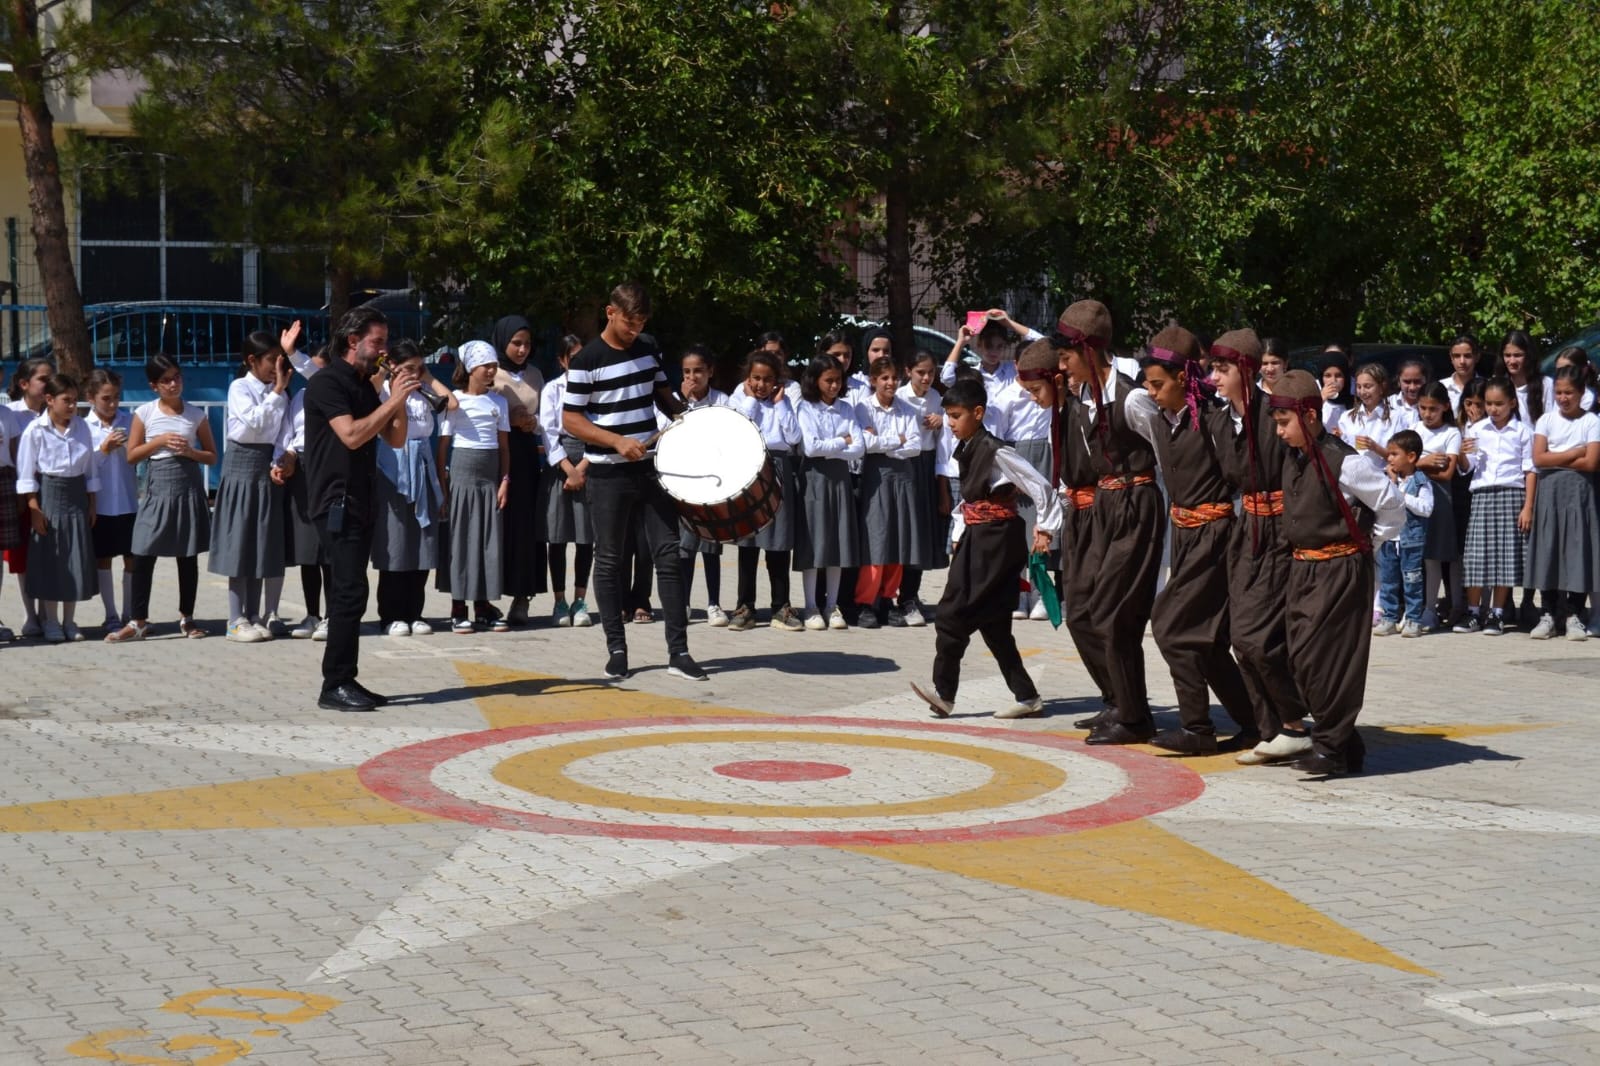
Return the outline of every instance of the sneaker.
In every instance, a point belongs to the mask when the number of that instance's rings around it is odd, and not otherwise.
[[[1025,620],[1028,618],[1030,606],[1030,594],[1025,592],[1020,594],[1018,606],[1013,612],[1012,616],[1014,620]]]
[[[711,627],[718,628],[726,628],[730,626],[729,616],[719,605],[713,604],[708,606],[706,613],[707,624]]]
[[[805,629],[809,631],[824,631],[829,628],[828,621],[820,611],[808,611],[805,616],[803,624]]]
[[[1590,630],[1575,617],[1570,617],[1566,629],[1566,640],[1577,642],[1587,640],[1591,634]]]
[[[1399,630],[1399,626],[1394,622],[1385,618],[1379,621],[1374,627],[1371,634],[1376,637],[1395,635]]]
[[[552,619],[555,627],[572,627],[571,608],[563,597],[557,600],[552,613]]]
[[[1543,613],[1537,623],[1529,633],[1529,638],[1536,640],[1548,640],[1554,636],[1556,627],[1553,617],[1547,613]]]
[[[1031,596],[1032,604],[1028,619],[1036,621],[1048,621],[1049,615],[1041,594],[1036,592]]]
[[[290,630],[289,634],[292,639],[311,639],[320,622],[319,617],[312,615],[307,615],[301,622]]]
[[[270,637],[275,638],[283,635],[288,629],[287,623],[275,612],[270,612],[262,621],[266,628]]]
[[[386,630],[387,635],[391,637],[409,637],[411,634],[411,627],[409,623],[402,621],[395,621],[390,624]]]
[[[1482,624],[1478,615],[1473,612],[1468,612],[1460,621],[1452,627],[1452,632],[1459,634],[1473,634],[1481,632]]]
[[[430,624],[423,620],[416,620],[410,624],[410,631],[413,636],[428,636],[433,634],[434,630]]]
[[[264,639],[258,629],[247,620],[241,618],[230,623],[225,636],[228,641],[239,643],[259,643]]]
[[[994,713],[994,718],[1010,720],[1043,715],[1043,699],[1037,696],[1030,700],[1020,702],[1010,707],[1004,708]]]
[[[526,625],[529,620],[528,608],[529,602],[527,597],[515,597],[504,619],[509,625],[516,626]],[[498,632],[505,630],[494,630]]]
[[[580,598],[573,602],[571,614],[571,625],[576,628],[592,627],[593,622],[584,599]]]
[[[731,616],[725,616],[723,623],[731,632],[744,632],[756,626],[756,614],[750,606],[740,604],[735,610]],[[716,621],[711,617],[708,609],[708,624],[717,625]]]
[[[927,618],[918,599],[913,598],[907,601],[901,608],[907,627],[922,627],[927,625]]]
[[[62,628],[64,638],[66,642],[81,642],[85,639],[83,634],[77,625],[69,622],[64,624]]]
[[[44,630],[40,622],[36,619],[24,623],[21,632],[22,639],[36,639],[44,636]]]
[[[878,617],[875,606],[862,606],[856,624],[857,628],[864,629],[881,629],[882,624]]]
[[[274,640],[274,635],[269,626],[262,621],[257,620],[250,623],[257,631],[261,636],[262,642]]]
[[[670,657],[667,673],[671,676],[692,681],[707,681],[709,676],[688,653],[680,653]]]
[[[329,622],[327,618],[323,618],[318,620],[314,628],[311,639],[316,642],[326,642],[328,638],[328,632]]]
[[[887,612],[886,625],[892,628],[905,628],[908,624],[904,614],[897,604],[889,607]]]
[[[1281,733],[1271,740],[1257,744],[1251,753],[1261,757],[1261,762],[1274,762],[1297,758],[1312,751],[1313,743],[1309,733],[1297,736],[1286,733]]]
[[[461,635],[468,635],[472,634],[476,631],[473,622],[467,617],[453,619],[451,627],[453,633]]]
[[[480,616],[475,621],[475,627],[481,627],[492,633],[504,634],[510,631],[511,625],[509,618],[502,615],[495,614],[486,616]]]
[[[54,622],[44,622],[41,627],[41,634],[44,640],[51,644],[57,644],[64,643],[67,638],[62,626]]]
[[[838,606],[835,606],[829,616],[827,625],[828,629],[838,631],[846,630],[849,628],[842,611]]]
[[[1423,635],[1423,629],[1419,623],[1408,619],[1403,624],[1400,630],[1400,635],[1404,638],[1417,638]]]
[[[1502,612],[1491,612],[1487,619],[1483,624],[1481,631],[1484,635],[1491,635],[1498,636],[1503,634],[1505,630],[1505,621]]]
[[[612,680],[625,680],[630,674],[626,650],[610,652],[605,669],[605,678]]]
[[[145,640],[148,630],[148,623],[141,623],[133,621],[128,621],[118,630],[105,636],[105,641],[111,643],[118,643]]]
[[[770,624],[772,628],[792,632],[797,632],[804,629],[805,625],[795,610],[790,606],[786,604],[776,610],[772,615]]]

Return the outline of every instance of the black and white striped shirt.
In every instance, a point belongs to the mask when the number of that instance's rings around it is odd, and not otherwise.
[[[582,413],[597,427],[644,442],[657,432],[657,424],[653,394],[657,385],[667,383],[657,348],[637,339],[626,351],[614,348],[598,336],[576,354],[569,363],[564,410]],[[593,464],[613,464],[625,462],[613,448],[585,443],[586,455]]]

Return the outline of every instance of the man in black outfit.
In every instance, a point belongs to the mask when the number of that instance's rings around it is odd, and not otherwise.
[[[607,323],[601,335],[576,354],[569,363],[563,423],[564,432],[585,442],[589,466],[587,494],[596,539],[592,582],[607,641],[606,677],[618,681],[630,675],[622,614],[628,582],[623,566],[625,542],[637,536],[639,553],[653,558],[661,598],[670,675],[700,682],[708,677],[688,653],[686,597],[677,555],[679,520],[675,507],[655,476],[654,461],[646,448],[656,435],[656,407],[674,416],[684,409],[672,394],[662,370],[658,346],[639,337],[650,313],[649,296],[641,285],[628,283],[615,287],[606,310]]]
[[[420,387],[416,375],[400,373],[390,383],[390,397],[382,403],[370,379],[387,348],[388,325],[384,314],[372,308],[355,308],[346,313],[333,333],[326,367],[309,380],[305,392],[306,466],[311,513],[332,574],[327,596],[328,633],[323,662],[323,685],[317,706],[338,711],[373,711],[388,700],[368,690],[357,681],[359,626],[366,609],[369,592],[367,574],[374,523],[374,485],[378,437],[394,447],[403,447],[407,433],[406,397]]]

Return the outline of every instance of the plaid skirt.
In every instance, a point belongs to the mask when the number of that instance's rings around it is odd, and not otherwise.
[[[1465,586],[1474,588],[1501,587],[1518,588],[1523,584],[1528,537],[1517,529],[1517,519],[1524,505],[1526,496],[1524,487],[1501,486],[1483,489],[1472,493],[1463,564]]]
[[[15,489],[16,473],[14,466],[0,467],[0,549],[15,549],[20,547],[25,541],[22,520],[22,513]]]

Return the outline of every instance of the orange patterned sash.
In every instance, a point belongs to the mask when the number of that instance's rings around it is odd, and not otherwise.
[[[1242,496],[1243,508],[1247,514],[1258,517],[1272,517],[1281,516],[1284,512],[1282,491],[1247,493]]]
[[[962,514],[964,522],[968,525],[974,525],[1005,521],[1018,517],[1018,511],[1014,504],[1007,504],[990,501],[976,501],[962,503]]]
[[[1075,510],[1084,510],[1093,506],[1096,491],[1095,486],[1068,488],[1068,497]]]
[[[1113,491],[1125,489],[1132,486],[1149,485],[1154,483],[1154,477],[1150,474],[1137,474],[1135,475],[1114,475],[1102,477],[1097,481],[1097,487],[1102,490]]]
[[[1293,558],[1302,561],[1323,561],[1356,555],[1362,553],[1362,549],[1355,541],[1334,542],[1321,548],[1298,548],[1293,551]]]
[[[1174,505],[1169,509],[1174,526],[1189,529],[1198,528],[1204,525],[1233,517],[1234,511],[1230,503],[1219,503],[1214,502],[1202,504],[1195,508],[1185,508]]]

